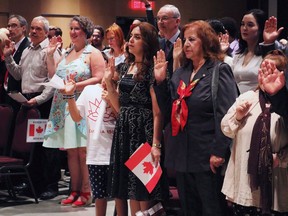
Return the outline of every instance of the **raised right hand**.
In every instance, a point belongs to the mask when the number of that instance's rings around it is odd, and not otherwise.
[[[177,39],[174,44],[173,51],[173,59],[177,59],[179,60],[181,56],[182,50],[182,42],[181,38],[177,38]]]
[[[10,40],[6,40],[5,43],[5,45],[3,50],[3,54],[6,58],[7,57],[13,54],[13,52],[15,48],[15,44],[14,42]]]
[[[260,86],[262,86],[263,90],[270,95],[274,95],[275,94],[281,89],[285,86],[285,79],[284,72],[282,71],[280,72],[276,67],[274,63],[268,60],[264,60],[261,65],[259,70],[258,77]]]
[[[285,28],[281,27],[278,30],[277,27],[277,18],[273,16],[272,16],[267,20],[266,19],[265,24],[263,32],[263,36],[264,44],[269,44],[274,43],[279,36],[282,31]]]
[[[53,56],[54,54],[54,53],[59,46],[61,46],[62,39],[61,36],[53,36],[50,40],[47,50],[47,54],[50,56]]]
[[[155,56],[153,57],[154,61],[154,73],[155,79],[157,83],[161,83],[162,81],[166,79],[166,73],[168,61],[167,63],[165,56],[165,52],[162,50],[159,51],[157,51],[157,56]]]
[[[104,80],[106,83],[111,81],[113,79],[115,72],[115,58],[113,57],[111,58],[110,59],[109,57],[108,62],[106,66],[104,76]]]

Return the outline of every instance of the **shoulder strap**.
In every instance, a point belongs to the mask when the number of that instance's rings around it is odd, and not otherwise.
[[[212,75],[211,87],[212,95],[213,110],[215,118],[217,115],[216,116],[217,100],[218,85],[219,81],[219,69],[222,63],[223,62],[218,62],[220,63],[217,63],[213,70]]]

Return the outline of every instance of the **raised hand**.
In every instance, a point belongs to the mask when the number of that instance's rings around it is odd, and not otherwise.
[[[53,56],[53,55],[57,48],[61,46],[62,40],[61,36],[53,36],[50,40],[50,42],[48,46],[47,51],[48,56]]]
[[[113,79],[115,72],[115,58],[113,57],[111,58],[110,59],[109,57],[108,62],[106,66],[104,76],[104,80],[105,82],[109,82]]]
[[[284,73],[282,70],[281,72],[276,68],[275,63],[266,59],[262,63],[259,70],[258,77],[260,87],[262,87],[264,91],[270,95],[274,95],[275,94],[281,89],[285,86],[285,78]]]
[[[148,0],[141,0],[141,2],[142,2],[146,5],[150,4]]]
[[[270,44],[275,42],[275,41],[279,36],[281,32],[281,31],[285,28],[281,27],[277,30],[277,18],[273,16],[272,16],[267,20],[266,20],[263,32],[263,36],[264,44]]]
[[[157,56],[155,56],[153,57],[154,61],[154,73],[155,79],[157,83],[161,83],[165,78],[166,80],[166,73],[168,61],[167,63],[165,56],[165,52],[162,50],[159,51],[157,51]]]
[[[10,40],[6,40],[5,43],[5,45],[3,50],[3,54],[6,58],[7,57],[13,54],[13,52],[15,48],[15,44],[14,42]]]
[[[229,48],[230,45],[229,40],[229,36],[226,32],[226,34],[222,34],[221,37],[220,43],[221,49],[225,54]]]
[[[173,51],[173,59],[179,59],[181,57],[182,49],[182,40],[179,38],[178,37],[174,44]]]
[[[63,90],[61,90],[61,93],[67,95],[73,95],[76,89],[76,83],[73,79],[69,79],[66,83],[65,81],[65,85]]]
[[[236,110],[236,120],[240,121],[241,120],[246,116],[252,104],[247,101],[244,101],[240,102],[238,105],[237,103]]]

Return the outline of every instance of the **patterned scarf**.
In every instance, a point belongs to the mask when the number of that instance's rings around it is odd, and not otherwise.
[[[251,191],[257,190],[260,186],[260,204],[262,208],[262,213],[270,213],[272,202],[272,171],[273,161],[271,145],[270,132],[270,122],[271,118],[270,107],[265,96],[265,93],[259,90],[259,98],[260,104],[262,111],[258,117],[253,128],[250,147],[248,163],[248,173],[250,176],[250,183]]]
[[[189,97],[192,93],[192,91],[200,79],[197,79],[193,81],[186,87],[186,85],[181,79],[177,90],[179,97],[179,98],[175,100],[174,101],[172,105],[171,121],[172,127],[172,136],[176,136],[180,130],[180,129],[183,130],[187,122],[188,114],[188,108],[186,103],[185,98]]]

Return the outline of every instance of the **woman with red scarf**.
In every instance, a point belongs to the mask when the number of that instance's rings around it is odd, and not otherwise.
[[[238,94],[236,84],[230,66],[222,62],[224,55],[221,50],[219,40],[215,33],[208,23],[204,21],[196,21],[184,26],[182,30],[183,44],[183,59],[182,66],[174,72],[170,81],[167,81],[165,55],[163,51],[159,51],[155,60],[155,78],[157,83],[154,87],[157,97],[158,102],[163,109],[167,106],[167,101],[171,101],[170,108],[172,108],[170,122],[166,129],[166,142],[164,143],[165,153],[165,167],[176,170],[176,177],[179,195],[184,215],[223,216],[225,209],[223,204],[225,200],[221,195],[221,167],[229,154],[229,145],[231,142],[230,138],[225,137],[220,128],[220,123],[222,118],[229,108],[234,102]],[[218,90],[212,94],[212,85],[216,84]],[[213,73],[217,74],[220,76],[212,82]]]

